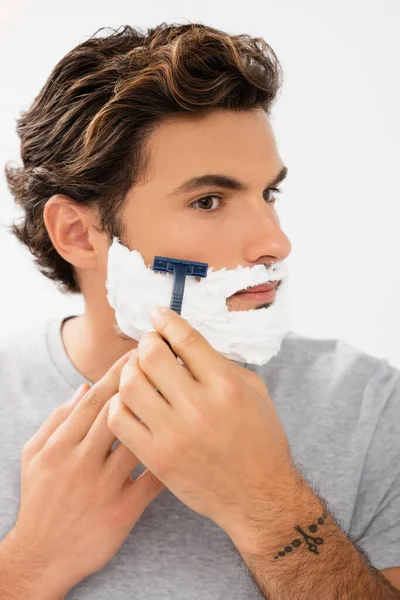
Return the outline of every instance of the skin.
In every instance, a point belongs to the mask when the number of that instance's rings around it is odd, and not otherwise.
[[[114,312],[108,303],[105,289],[108,239],[93,228],[97,214],[79,206],[66,196],[56,195],[47,202],[44,213],[45,223],[55,248],[76,269],[85,301],[85,313],[64,323],[62,337],[67,352],[75,367],[92,382],[97,382],[124,353],[137,347],[138,354],[124,368],[118,393],[111,398],[108,425],[115,435],[179,497],[195,510],[211,517],[224,528],[245,555],[268,550],[248,522],[259,516],[259,507],[254,501],[254,488],[267,498],[271,478],[281,492],[280,503],[288,498],[288,489],[297,490],[305,488],[291,460],[285,434],[262,379],[222,357],[192,328],[187,329],[184,320],[170,311],[168,330],[160,329],[144,336],[139,344],[120,335],[117,331]],[[288,258],[292,245],[281,228],[277,211],[266,188],[284,164],[279,154],[271,125],[265,113],[260,109],[239,113],[216,111],[204,117],[180,116],[166,119],[147,141],[152,158],[146,178],[128,192],[123,212],[127,235],[123,243],[140,251],[147,265],[151,265],[154,254],[206,262],[215,269],[271,263]],[[232,175],[249,186],[247,191],[231,191],[213,186],[182,195],[171,193],[188,177],[209,172]],[[212,504],[203,498],[201,485],[196,485],[206,464],[218,465],[205,496],[214,499]],[[230,440],[235,439],[244,422],[248,423],[233,470]],[[229,310],[252,310],[261,306],[233,297],[227,300]],[[227,200],[214,214],[207,214],[207,208],[218,206],[218,199],[197,204],[205,210],[195,210],[191,205],[211,194]],[[214,373],[215,383],[197,380],[189,365],[201,365],[201,372]],[[204,443],[206,426],[216,421],[225,426],[209,437],[209,444]],[[319,502],[308,488],[303,501],[317,510]],[[381,572],[397,584],[398,569],[387,569]],[[166,344],[165,338],[187,366],[180,366]],[[281,536],[280,532],[268,552],[275,552]],[[143,424],[138,423],[133,414],[142,412]],[[175,371],[174,385],[168,383],[168,374]],[[158,396],[148,379],[166,395]],[[294,524],[289,520],[286,524],[288,538]],[[272,510],[264,525],[271,527]],[[152,401],[154,414],[145,413]],[[339,534],[331,524],[332,539]],[[183,436],[189,423],[191,436]],[[238,489],[233,502],[225,502]],[[213,398],[204,408],[203,398]],[[272,455],[274,462],[259,458]],[[347,558],[356,558],[349,548]],[[223,440],[216,448],[213,439]],[[241,485],[244,475],[249,487]],[[194,399],[194,405],[186,401],[189,396]],[[286,506],[295,514],[295,506]]]
[[[151,266],[154,255],[173,256],[207,263],[216,269],[272,263],[287,258],[291,251],[291,243],[281,228],[277,211],[273,202],[274,194],[265,190],[267,185],[284,165],[278,151],[271,124],[263,111],[259,109],[240,113],[216,111],[205,117],[182,116],[167,119],[152,135],[148,143],[151,156],[151,163],[145,181],[135,185],[127,195],[123,216],[127,231],[126,245],[140,251],[147,265]],[[77,271],[85,301],[84,315],[68,320],[64,325],[62,333],[64,344],[73,363],[90,381],[96,382],[124,352],[137,347],[137,341],[120,338],[115,329],[115,315],[107,300],[105,287],[108,244],[106,236],[94,231],[95,214],[78,206],[65,196],[57,195],[48,200],[43,217],[55,248]],[[222,173],[233,176],[249,185],[249,192],[235,191],[211,186],[183,195],[168,195],[186,179],[207,172]],[[209,194],[215,194],[228,202],[212,215],[205,212],[219,204],[218,198],[194,205],[204,210],[196,210],[189,205]],[[246,310],[256,308],[257,304],[235,298],[227,300],[229,310]]]
[[[61,600],[77,584],[106,565],[115,554],[146,507],[163,490],[163,484],[147,469],[137,478],[133,479],[130,475],[139,462],[127,447],[120,443],[111,451],[116,438],[108,426],[109,399],[118,391],[122,369],[130,353],[122,356],[102,378],[91,387],[84,383],[69,401],[58,406],[23,447],[21,461],[21,498],[18,516],[14,526],[0,543],[0,599],[6,600]]]
[[[119,390],[110,400],[108,424],[118,439],[138,457],[158,479],[189,507],[215,521],[229,536],[247,564],[264,597],[273,600],[287,596],[288,592],[300,600],[313,597],[322,585],[327,600],[342,597],[355,598],[364,593],[378,600],[398,599],[398,568],[384,570],[380,573],[369,566],[332,517],[325,502],[309,485],[293,462],[287,438],[263,379],[220,355],[187,321],[167,307],[151,312],[151,321],[156,331],[146,334],[122,369]],[[324,545],[314,553],[304,548],[280,560],[277,551],[293,540],[294,524],[314,523],[319,519],[318,543]],[[186,368],[176,361],[174,353],[181,358]]]

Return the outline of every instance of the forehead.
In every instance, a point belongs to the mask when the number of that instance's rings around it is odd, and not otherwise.
[[[215,110],[205,115],[185,115],[169,116],[162,121],[149,137],[146,146],[150,156],[147,179],[152,180],[160,178],[178,181],[186,174],[191,175],[208,171],[224,172],[239,176],[239,171],[243,172],[247,177],[251,176],[250,171],[254,169],[254,174],[265,176],[270,165],[271,172],[275,172],[276,168],[281,162],[273,130],[268,117],[261,108],[243,111]]]

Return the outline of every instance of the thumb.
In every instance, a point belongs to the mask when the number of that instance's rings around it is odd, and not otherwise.
[[[166,486],[147,468],[136,480],[132,480],[132,484],[126,489],[127,502],[131,508],[134,507],[137,514],[137,518],[139,518],[145,509],[158,495],[164,488]]]

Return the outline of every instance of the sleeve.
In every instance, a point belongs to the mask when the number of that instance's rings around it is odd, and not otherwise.
[[[385,360],[381,360],[381,368],[374,376],[373,394],[382,407],[366,454],[350,529],[350,539],[364,551],[375,568],[379,570],[400,566],[400,372]]]

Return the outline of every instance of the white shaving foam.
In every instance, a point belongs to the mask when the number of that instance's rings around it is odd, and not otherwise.
[[[289,272],[287,264],[283,261],[277,261],[268,269],[263,265],[248,267],[239,266],[235,269],[223,269],[215,270],[209,266],[207,276],[198,281],[192,276],[186,277],[181,316],[197,329],[218,352],[231,360],[259,365],[264,364],[278,353],[283,339],[290,329],[290,304],[287,278]],[[156,306],[170,306],[174,277],[173,273],[160,273],[145,265],[143,258],[139,251],[130,249],[121,244],[115,236],[108,252],[107,298],[115,313],[118,326],[123,333],[138,342],[144,334],[154,330],[149,318],[151,310]],[[225,300],[233,294],[250,286],[261,285],[275,280],[282,280],[273,304],[267,308],[238,311],[229,311]]]

